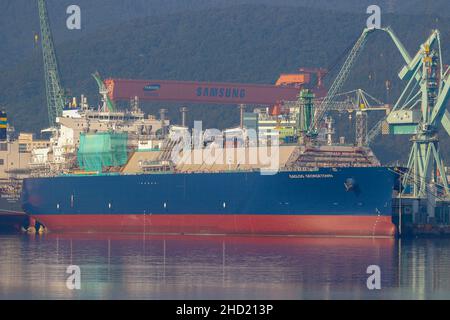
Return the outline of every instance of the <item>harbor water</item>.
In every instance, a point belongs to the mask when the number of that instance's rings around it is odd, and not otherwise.
[[[450,299],[450,241],[443,239],[422,239],[408,240],[357,238],[238,237],[114,235],[5,235],[0,235],[0,299],[218,299]],[[380,289],[368,289],[367,281],[371,274],[367,272],[368,266],[379,266],[380,274]],[[79,288],[68,285],[71,265],[79,268]]]

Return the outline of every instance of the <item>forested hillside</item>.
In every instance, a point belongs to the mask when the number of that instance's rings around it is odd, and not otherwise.
[[[238,6],[243,4],[314,8],[336,12],[364,13],[369,5],[376,3],[381,7],[382,13],[411,14],[417,15],[419,20],[423,17],[450,17],[449,2],[445,0],[424,1],[420,0],[380,0],[376,1],[368,0],[345,0],[341,1],[331,0],[195,0],[81,0],[74,1],[68,0],[46,0],[56,44],[59,44],[77,39],[83,36],[88,36],[102,28],[109,27],[144,17],[153,17],[173,13],[183,13],[209,9],[218,9]],[[0,70],[21,62],[30,55],[33,48],[33,39],[34,33],[39,31],[37,0],[2,0],[0,4]],[[68,31],[65,24],[67,18],[66,9],[70,4],[76,4],[80,6],[82,11],[82,29],[78,31]]]
[[[97,17],[86,18],[99,20],[94,27],[76,36],[68,36],[67,31],[55,31],[55,37],[60,39],[56,47],[64,86],[75,96],[85,92],[93,105],[97,100],[97,87],[89,75],[97,70],[105,77],[253,82],[258,83],[273,83],[281,72],[293,72],[300,67],[327,67],[333,70],[327,77],[328,84],[332,80],[344,58],[344,54],[358,37],[364,27],[367,16],[364,12],[354,13],[342,6],[340,11],[324,6],[326,10],[314,8],[310,0],[308,7],[288,6],[288,0],[284,6],[256,5],[212,6],[198,0],[197,10],[182,10],[175,5],[168,11],[153,15],[143,9],[136,10],[147,1],[136,1],[136,6],[128,18],[119,19],[116,12],[109,18],[99,11]],[[3,66],[0,75],[0,106],[6,108],[17,129],[37,132],[47,124],[47,111],[45,105],[42,58],[39,46],[33,47],[32,35],[30,49],[18,59],[19,63],[12,67]],[[392,103],[404,84],[399,81],[396,74],[402,65],[401,56],[387,35],[380,33],[372,36],[351,74],[345,89],[362,88],[382,100]],[[419,46],[428,36],[432,28],[440,28],[444,47],[444,61],[450,62],[450,49],[446,44],[450,43],[450,19],[444,15],[448,10],[440,17],[432,15],[383,14],[382,25],[391,25],[411,53],[415,53]],[[191,106],[189,114],[190,123],[195,119],[204,120],[206,126],[222,128],[234,125],[238,120],[237,108],[216,106]],[[405,158],[408,145],[405,138],[385,138],[376,140],[375,149],[386,162],[400,157]],[[21,37],[37,28],[37,17],[35,22],[21,29],[17,26],[17,36]],[[178,107],[167,105],[175,122],[179,117]],[[155,112],[161,105],[144,105],[146,111]],[[392,81],[392,89],[388,95],[385,88],[385,80]],[[448,9],[448,2],[436,2],[439,7]],[[63,18],[55,19],[54,26],[65,23]],[[448,138],[444,148],[449,146]]]

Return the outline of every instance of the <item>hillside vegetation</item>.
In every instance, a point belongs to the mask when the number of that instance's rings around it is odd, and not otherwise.
[[[327,82],[332,81],[346,52],[358,37],[364,27],[367,16],[363,14],[323,10],[307,7],[249,5],[218,7],[135,18],[130,22],[120,22],[98,27],[90,33],[68,41],[59,42],[57,49],[63,84],[74,96],[85,92],[93,105],[97,100],[97,87],[89,75],[97,70],[105,77],[193,80],[212,81],[233,81],[259,83],[274,83],[281,72],[295,72],[298,67],[330,67],[333,71],[327,76]],[[47,124],[43,78],[43,69],[40,48],[31,48],[29,57],[13,68],[4,68],[0,75],[0,105],[6,108],[16,129],[37,132]],[[362,88],[382,100],[392,103],[405,85],[398,80],[397,73],[402,65],[401,55],[386,34],[373,34],[350,76],[345,89]],[[440,28],[444,47],[444,61],[450,62],[449,48],[445,46],[450,40],[450,19],[422,16],[392,14],[383,14],[383,25],[391,25],[412,55],[428,36],[432,28]],[[190,106],[189,121],[204,120],[205,126],[222,128],[234,125],[238,122],[238,108],[218,106]],[[404,160],[409,147],[406,137],[378,138],[374,146],[377,153],[385,162],[399,158]],[[163,105],[169,107],[171,118],[176,122],[179,118],[178,105]],[[155,113],[161,105],[143,105],[146,111]],[[392,89],[388,95],[385,89],[385,80],[391,81]],[[448,138],[443,148],[449,150]]]

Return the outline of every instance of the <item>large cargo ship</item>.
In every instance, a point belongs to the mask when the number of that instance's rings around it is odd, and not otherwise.
[[[23,208],[32,217],[51,231],[88,232],[133,232],[157,234],[233,234],[359,236],[395,236],[395,227],[392,221],[392,194],[397,176],[390,168],[381,166],[346,166],[342,163],[335,163],[336,167],[306,167],[302,170],[288,169],[287,163],[294,157],[296,165],[305,165],[302,161],[320,153],[320,158],[334,157],[338,159],[356,157],[367,158],[367,154],[354,147],[325,147],[300,150],[298,146],[283,146],[281,158],[288,158],[282,164],[282,171],[272,175],[265,175],[257,170],[248,169],[237,171],[234,167],[215,172],[190,166],[179,167],[174,171],[132,174],[123,173],[33,178],[25,179],[23,187]],[[133,155],[128,164],[133,163]],[[354,164],[361,163],[359,158]]]
[[[86,107],[66,111],[58,121],[61,127],[55,150],[66,150],[57,157],[66,165],[74,165],[49,172],[45,170],[23,181],[22,206],[31,219],[30,226],[37,224],[50,232],[130,232],[156,234],[226,234],[265,235],[381,236],[392,237],[396,231],[392,218],[392,196],[397,177],[391,168],[383,167],[367,146],[332,142],[332,121],[325,121],[328,127],[313,140],[305,134],[311,124],[313,95],[306,89],[301,94],[303,103],[293,106],[289,116],[271,115],[267,110],[263,115],[257,108],[251,121],[245,122],[245,114],[241,113],[241,126],[222,131],[193,128],[191,132],[187,126],[168,126],[163,115],[159,121],[153,119],[148,129],[139,119],[137,130],[130,130],[129,125],[119,125],[115,112],[108,110],[105,102],[100,112],[87,111]],[[99,122],[98,128],[84,125],[87,118]],[[267,158],[275,164],[267,173]],[[249,161],[256,155],[257,162]],[[64,147],[68,142],[71,148]]]

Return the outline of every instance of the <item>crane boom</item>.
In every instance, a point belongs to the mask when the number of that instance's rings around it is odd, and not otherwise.
[[[61,116],[66,100],[64,91],[61,85],[58,66],[54,46],[53,39],[49,23],[49,19],[45,0],[38,0],[39,17],[40,23],[41,41],[44,66],[44,72],[49,122],[50,126],[53,127],[56,125],[56,117]]]
[[[423,50],[427,47],[431,47],[436,41],[440,42],[440,35],[438,30],[434,30],[425,42],[424,42],[419,50],[414,57],[410,55],[403,44],[390,27],[380,29],[388,34],[404,59],[405,65],[399,73],[400,79],[409,81],[413,75],[416,82],[420,82],[422,77],[422,70],[420,70]],[[382,124],[387,119],[387,115],[377,123],[370,131],[368,135],[368,141],[369,143],[381,132]],[[450,136],[450,115],[447,111],[442,118],[441,123],[449,134]],[[443,74],[441,69],[441,78],[443,78]],[[399,100],[396,106],[399,104],[400,100]],[[440,60],[441,56],[439,56]]]
[[[98,72],[93,73],[92,75],[96,82],[99,88],[99,92],[102,97],[104,105],[103,104],[103,109],[107,109],[107,111],[112,112],[116,111],[116,108],[114,103],[109,96],[108,91],[108,90],[105,85]]]
[[[328,92],[328,93],[319,106],[316,113],[313,125],[311,126],[311,130],[317,130],[318,125],[322,120],[325,113],[329,110],[330,106],[336,95],[341,90],[343,85],[347,79],[349,74],[365,43],[367,39],[367,35],[377,29],[371,28],[365,28],[360,36],[351,50],[339,72]],[[310,135],[314,132],[309,132]]]
[[[446,110],[444,114],[441,122],[444,128],[447,132],[450,137],[450,112],[449,112]]]
[[[409,65],[412,59],[409,53],[406,49],[402,42],[399,39],[390,27],[380,29],[382,30],[389,34],[389,35],[400,52],[407,65],[408,63]]]
[[[448,115],[448,113],[446,109],[447,104],[450,99],[450,74],[448,74],[446,78],[442,80],[442,88],[437,98],[436,103],[432,112],[430,121],[433,125],[437,126],[439,124],[439,120],[444,126],[447,132],[449,128],[445,127],[443,120],[444,115]]]
[[[404,80],[415,74],[416,80],[419,81],[421,76],[417,69],[420,64],[421,54],[420,50],[414,57],[411,57],[403,44],[389,26],[385,28],[378,29],[372,28],[365,28],[347,57],[345,61],[326,96],[318,108],[316,114],[314,122],[313,129],[317,129],[318,124],[322,119],[325,113],[329,110],[333,100],[338,92],[340,91],[349,74],[367,39],[368,34],[376,30],[381,30],[387,33],[393,41],[405,61],[406,64],[399,74],[400,78]],[[381,131],[383,121],[378,122],[374,128],[369,132],[368,137],[369,142],[375,138]],[[425,45],[431,46],[436,40],[439,40],[439,32],[435,30],[426,41]]]

